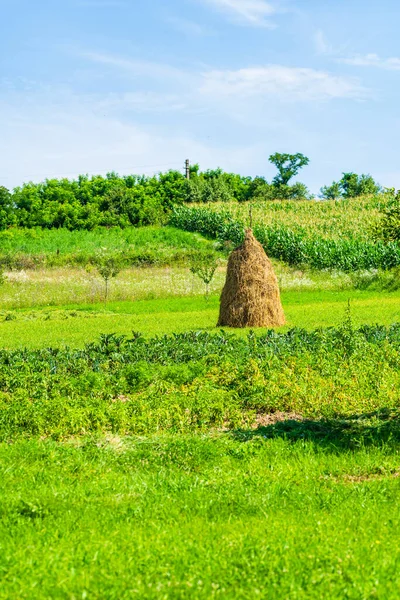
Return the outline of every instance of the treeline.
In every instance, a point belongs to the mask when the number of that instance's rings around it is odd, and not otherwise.
[[[71,230],[91,230],[99,226],[114,227],[140,226],[165,223],[173,206],[185,203],[205,203],[214,202],[286,199],[299,200],[311,198],[311,194],[305,185],[299,182],[289,185],[289,180],[307,159],[301,155],[276,155],[269,158],[277,166],[279,173],[270,183],[263,177],[246,177],[217,169],[200,172],[198,165],[190,167],[190,179],[186,179],[181,172],[173,170],[150,177],[134,175],[120,176],[115,173],[109,173],[105,177],[81,175],[76,180],[62,179],[49,179],[37,184],[31,182],[10,191],[0,186],[0,231],[13,226],[28,228],[65,228]],[[354,174],[345,174],[342,184],[338,182],[339,190],[327,188],[326,197],[350,197],[379,191],[379,187],[370,176],[358,176]]]

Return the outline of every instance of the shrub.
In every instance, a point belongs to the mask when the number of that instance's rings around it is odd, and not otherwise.
[[[381,239],[387,242],[400,242],[400,190],[388,205],[381,211],[382,215],[380,222],[376,226],[373,233],[377,239]]]
[[[364,174],[360,175],[350,172],[343,173],[342,179],[338,182],[334,182],[329,186],[325,186],[321,188],[321,197],[328,199],[337,199],[341,197],[348,198],[353,198],[368,195],[374,195],[382,191],[382,189],[379,184],[375,182],[371,175]]]

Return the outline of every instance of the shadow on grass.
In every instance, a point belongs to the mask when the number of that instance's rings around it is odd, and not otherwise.
[[[293,442],[310,441],[327,448],[340,450],[361,448],[359,447],[389,445],[398,446],[400,442],[400,409],[386,409],[373,412],[329,419],[292,419],[282,420],[266,426],[260,426],[256,429],[239,429],[229,432],[234,439],[245,442],[255,438],[273,439],[280,438]]]

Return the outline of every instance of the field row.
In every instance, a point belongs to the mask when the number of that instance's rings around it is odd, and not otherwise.
[[[325,237],[314,231],[312,225],[298,228],[275,221],[268,225],[254,220],[253,230],[256,237],[262,244],[268,255],[292,265],[306,265],[315,269],[335,269],[348,272],[369,269],[389,269],[400,266],[400,247],[396,242],[370,241],[341,235],[330,238]],[[207,237],[218,240],[227,248],[236,246],[243,240],[244,230],[250,218],[237,220],[228,209],[216,210],[209,208],[198,208],[178,207],[173,212],[169,224],[187,231],[198,232]],[[336,232],[340,234],[339,227]]]

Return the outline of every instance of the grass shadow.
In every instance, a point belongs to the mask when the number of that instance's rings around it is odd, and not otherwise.
[[[331,450],[341,450],[356,449],[361,447],[389,445],[398,446],[400,442],[400,409],[382,409],[374,412],[345,416],[329,419],[300,419],[288,418],[264,426],[260,426],[256,429],[237,429],[228,433],[238,441],[245,442],[255,438],[272,439],[281,438],[291,442],[308,441]]]

